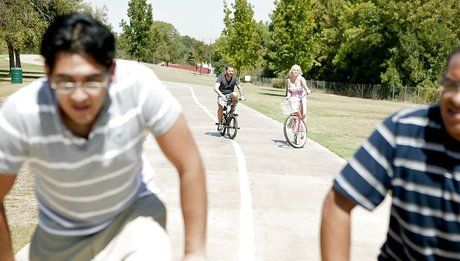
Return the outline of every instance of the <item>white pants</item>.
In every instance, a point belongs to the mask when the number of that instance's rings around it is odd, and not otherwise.
[[[29,257],[31,261],[52,260],[127,260],[131,261],[144,260],[160,260],[162,261],[171,260],[171,251],[170,242],[165,230],[166,222],[166,210],[162,202],[154,195],[150,195],[138,199],[129,207],[120,213],[108,227],[101,231],[95,234],[87,236],[60,236],[49,233],[38,227],[35,232],[30,246]]]
[[[129,222],[109,244],[100,252],[94,257],[93,261],[116,260],[120,260],[121,256],[125,261],[150,260],[160,260],[162,261],[171,260],[171,248],[169,239],[164,229],[156,222],[152,222],[151,218],[143,217],[141,216]]]

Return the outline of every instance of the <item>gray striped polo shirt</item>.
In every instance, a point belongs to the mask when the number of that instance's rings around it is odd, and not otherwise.
[[[21,89],[8,98],[0,110],[0,173],[15,175],[24,161],[30,162],[35,178],[36,195],[39,206],[39,226],[49,233],[66,236],[76,236],[87,235],[100,231],[109,225],[114,217],[138,198],[151,192],[147,189],[143,178],[144,162],[142,158],[142,148],[147,130],[155,136],[165,133],[177,120],[181,112],[181,106],[163,86],[151,69],[134,62],[118,61],[114,79],[108,90],[108,97],[87,140],[73,135],[63,123],[58,112],[56,98],[46,78],[40,79]]]

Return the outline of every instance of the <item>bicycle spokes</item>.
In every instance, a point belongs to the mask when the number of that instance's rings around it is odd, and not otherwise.
[[[305,123],[298,115],[289,115],[286,119],[284,125],[284,133],[286,140],[292,147],[299,148],[304,146],[306,142],[307,138],[307,131]]]

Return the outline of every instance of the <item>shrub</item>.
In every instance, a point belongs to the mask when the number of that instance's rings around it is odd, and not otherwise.
[[[417,86],[418,93],[417,98],[418,98],[418,102],[427,103],[434,103],[439,102],[440,96],[440,88],[438,84],[432,82],[426,81]]]
[[[287,81],[283,78],[275,78],[273,79],[272,80],[272,86],[273,88],[284,89],[285,87],[285,81]]]

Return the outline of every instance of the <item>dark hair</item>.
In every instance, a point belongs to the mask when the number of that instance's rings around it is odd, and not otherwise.
[[[229,68],[233,68],[231,69],[235,68],[231,65],[227,65],[225,68],[226,72]]]
[[[49,26],[44,33],[41,43],[40,53],[44,58],[50,69],[52,70],[54,66],[57,53],[62,52],[68,52],[73,53],[86,54],[92,57],[99,63],[107,68],[112,66],[115,53],[115,41],[114,36],[109,29],[89,15],[73,13],[57,17]]]

